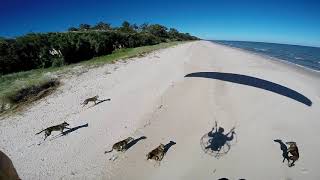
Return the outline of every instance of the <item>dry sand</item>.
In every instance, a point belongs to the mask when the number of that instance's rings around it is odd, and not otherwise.
[[[0,149],[11,157],[20,176],[24,179],[112,179],[116,180],[171,179],[193,180],[198,179],[216,179],[224,177],[231,179],[320,179],[317,154],[320,150],[318,127],[320,127],[320,73],[310,71],[294,66],[271,60],[257,55],[205,41],[197,41],[158,51],[141,58],[93,69],[81,74],[63,78],[64,85],[55,93],[40,101],[20,114],[0,121]],[[233,73],[256,77],[276,83],[294,90],[309,98],[313,102],[311,107],[290,98],[258,88],[219,80],[205,78],[183,77],[187,74],[201,71]],[[215,158],[201,149],[200,138],[210,131],[214,125],[214,120],[227,131],[234,126],[236,134],[229,152],[220,158]],[[274,138],[286,141],[296,141],[300,151],[300,158],[294,167],[289,168],[286,163],[282,163],[282,152],[279,144],[274,142]],[[109,150],[113,143],[129,136],[138,137],[144,136],[148,138],[138,142],[114,161],[108,161],[113,154],[104,154],[104,150]],[[37,132],[46,127],[66,121],[73,127],[81,127],[60,138],[56,132],[43,142],[43,134],[35,136]],[[146,161],[146,154],[161,143],[166,144],[172,141],[176,142],[167,152],[159,167],[153,161]],[[112,98],[96,106],[81,108],[80,103],[86,98],[98,94],[101,99]],[[89,127],[82,127],[86,122]],[[84,69],[79,67],[80,73]]]

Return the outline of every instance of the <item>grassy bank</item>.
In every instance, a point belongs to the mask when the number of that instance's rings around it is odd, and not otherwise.
[[[142,56],[153,51],[177,45],[184,42],[175,42],[161,43],[156,45],[139,47],[135,48],[130,48],[118,50],[109,55],[104,56],[96,57],[90,60],[74,64],[61,67],[41,69],[27,71],[0,76],[0,112],[8,112],[8,110],[12,110],[18,108],[21,104],[25,105],[44,96],[41,94],[47,94],[48,88],[53,90],[60,84],[58,78],[57,80],[57,75],[61,76],[72,73],[72,69],[76,66],[84,66],[89,68],[93,68],[99,66],[109,63],[113,63],[118,60],[123,59]],[[49,83],[53,81],[56,83]]]

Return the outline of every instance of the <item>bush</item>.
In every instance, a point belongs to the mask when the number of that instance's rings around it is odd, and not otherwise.
[[[170,28],[169,32],[167,27],[157,24],[152,25],[144,24],[139,27],[135,24],[131,25],[130,23],[125,21],[120,28],[111,28],[110,24],[101,22],[94,26],[86,24],[81,24],[78,29],[73,27],[69,28],[70,32],[58,33],[48,33],[44,34],[40,33],[33,33],[13,39],[0,39],[0,75],[16,72],[29,70],[33,69],[62,66],[66,64],[71,64],[90,59],[97,56],[106,55],[112,53],[115,49],[122,48],[130,48],[148,45],[153,45],[162,42],[175,41],[192,40],[199,39],[187,33],[181,33],[175,29]]]
[[[15,93],[10,96],[7,97],[10,102],[14,103],[18,103],[22,102],[27,101],[30,99],[40,98],[54,88],[58,87],[60,84],[59,80],[55,79],[51,79],[37,85],[33,85],[28,87],[23,88],[19,90]]]
[[[61,57],[56,57],[58,58],[53,58],[52,67],[60,67],[64,65],[65,64],[63,58]]]

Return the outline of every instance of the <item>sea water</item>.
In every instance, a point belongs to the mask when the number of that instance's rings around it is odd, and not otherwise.
[[[305,67],[313,70],[320,71],[320,48],[318,47],[303,46],[297,45],[280,44],[272,43],[258,42],[236,41],[213,41],[213,42],[229,46],[246,50],[260,54],[279,59]]]

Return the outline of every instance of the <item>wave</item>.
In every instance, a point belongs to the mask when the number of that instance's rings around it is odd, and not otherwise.
[[[294,57],[294,59],[301,60],[305,59],[304,58],[298,57]]]
[[[260,51],[265,51],[263,52],[268,51],[268,49],[260,48],[254,48],[255,50]]]

